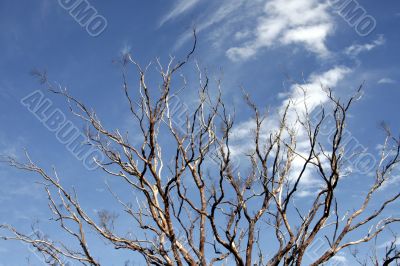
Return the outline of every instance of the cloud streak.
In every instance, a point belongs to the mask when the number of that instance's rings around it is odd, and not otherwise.
[[[395,84],[396,82],[396,81],[390,78],[383,78],[381,79],[376,83],[381,84]]]
[[[385,37],[384,39],[383,35],[379,35],[379,36],[377,39],[370,43],[362,44],[358,44],[352,45],[349,47],[345,49],[345,54],[352,56],[356,56],[361,53],[363,52],[370,51],[377,47],[385,44]]]
[[[249,2],[243,0],[231,1],[223,1],[212,3],[212,7],[196,17],[194,21],[199,32],[207,29],[209,38],[213,41],[214,45],[224,44],[227,57],[233,61],[242,61],[255,57],[266,48],[275,48],[281,46],[298,45],[321,57],[329,56],[330,52],[326,44],[326,39],[334,30],[334,20],[329,11],[329,5],[316,0],[256,0]],[[161,25],[185,13],[198,3],[198,0],[192,0],[185,2],[179,1],[174,8],[161,19]],[[184,33],[174,46],[179,47],[190,39],[190,34]]]
[[[179,0],[171,10],[166,14],[162,17],[159,23],[159,27],[163,26],[167,22],[176,18],[192,8],[197,4],[199,3],[199,0]]]
[[[232,61],[245,60],[255,56],[261,49],[278,45],[284,45],[299,44],[303,46],[308,50],[322,57],[329,55],[329,51],[325,43],[326,39],[333,31],[333,20],[328,11],[328,5],[319,2],[315,0],[274,0],[265,2],[264,10],[264,14],[260,16],[259,21],[253,33],[253,38],[242,44],[228,49],[226,54]]]
[[[290,89],[286,97],[278,106],[278,111],[274,114],[269,115],[269,119],[263,124],[261,138],[267,139],[270,133],[278,130],[280,118],[289,103],[291,104],[287,114],[287,124],[297,129],[297,139],[296,152],[307,158],[309,143],[305,130],[301,127],[297,121],[297,117],[305,112],[304,100],[307,105],[307,110],[310,114],[320,106],[328,102],[328,97],[323,88],[328,87],[335,87],[351,73],[351,69],[344,66],[336,66],[325,72],[311,74],[305,84],[293,84]],[[234,129],[232,133],[232,137],[233,145],[232,154],[236,156],[240,156],[248,151],[248,147],[252,146],[251,142],[254,141],[248,136],[252,136],[255,129],[255,123],[254,118],[238,124]],[[308,168],[304,174],[301,183],[304,190],[299,196],[304,197],[312,195],[315,191],[315,187],[319,186],[320,182],[316,179],[312,173],[313,168]],[[304,164],[304,160],[298,155],[292,163],[292,177],[296,176],[301,170]],[[306,93],[306,98],[304,98],[304,90]]]

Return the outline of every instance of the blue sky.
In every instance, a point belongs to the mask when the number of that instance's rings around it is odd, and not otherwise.
[[[399,113],[400,82],[399,51],[400,2],[396,0],[376,1],[370,0],[359,3],[376,22],[376,28],[366,36],[361,36],[327,1],[305,0],[230,0],[212,1],[188,0],[118,1],[90,0],[90,4],[107,20],[107,27],[99,36],[93,37],[55,0],[0,0],[0,153],[21,157],[24,149],[28,150],[33,159],[46,167],[55,165],[67,185],[74,185],[84,192],[81,200],[91,209],[112,207],[106,200],[111,198],[104,192],[106,175],[88,171],[20,102],[22,98],[41,87],[29,73],[33,68],[46,69],[50,78],[67,87],[70,93],[92,105],[108,126],[127,129],[131,127],[121,88],[122,84],[120,68],[111,62],[125,52],[130,52],[139,63],[145,64],[157,57],[166,64],[170,55],[183,56],[192,47],[191,28],[197,27],[199,41],[195,56],[201,68],[206,68],[213,78],[222,77],[223,96],[237,110],[237,152],[247,145],[241,138],[250,131],[248,112],[243,110],[241,86],[250,92],[258,104],[279,110],[289,97],[296,97],[296,84],[302,84],[312,92],[311,105],[315,107],[327,101],[316,88],[321,84],[332,87],[340,97],[347,97],[364,81],[364,95],[351,112],[350,127],[353,135],[373,153],[384,137],[377,124],[384,119],[395,132],[400,132]],[[39,180],[36,176],[16,171],[0,164],[0,223],[8,222],[28,231],[31,219],[45,220],[50,215],[46,209],[46,199],[40,186],[33,183]],[[32,265],[42,265],[23,244],[0,242],[0,266],[22,265],[26,262],[24,254],[30,256]],[[343,187],[343,193],[350,198],[356,197],[357,192],[351,191],[348,187],[362,187],[363,179],[359,176],[346,181],[347,187]],[[189,104],[196,99],[196,88],[189,86],[185,94],[180,96]],[[64,101],[48,94],[54,105],[68,113]],[[108,256],[106,265],[122,265],[120,258]],[[118,187],[118,182],[109,179],[110,184]],[[77,126],[82,126],[70,116]],[[51,234],[55,228],[48,226]],[[95,201],[102,206],[93,206]],[[193,63],[189,67],[195,69]]]

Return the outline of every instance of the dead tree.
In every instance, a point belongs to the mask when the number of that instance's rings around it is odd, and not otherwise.
[[[254,134],[248,136],[251,145],[245,155],[233,155],[231,140],[234,127],[234,120],[222,98],[221,89],[211,90],[211,83],[203,71],[199,70],[198,102],[191,112],[186,113],[183,130],[176,127],[170,101],[177,92],[176,85],[172,85],[181,70],[193,56],[195,45],[185,59],[177,63],[172,57],[166,68],[156,61],[161,80],[160,91],[148,86],[146,77],[149,67],[143,68],[127,54],[120,62],[123,68],[123,90],[133,119],[138,124],[133,133],[141,136],[140,144],[132,144],[126,136],[119,131],[106,128],[93,110],[42,75],[41,80],[50,91],[65,98],[72,113],[88,125],[87,136],[91,144],[103,153],[107,160],[96,162],[101,170],[110,175],[121,179],[137,196],[136,202],[127,202],[109,186],[109,191],[135,224],[138,236],[119,235],[111,224],[115,217],[104,211],[99,217],[93,217],[81,206],[75,191],[64,187],[55,170],[48,173],[27,156],[27,163],[10,158],[5,159],[9,164],[17,168],[38,173],[42,177],[54,220],[65,233],[77,242],[76,248],[67,247],[62,240],[54,242],[41,233],[25,234],[10,225],[2,225],[3,239],[21,241],[29,244],[52,265],[64,265],[66,259],[86,265],[102,265],[98,255],[86,241],[88,231],[96,233],[114,248],[127,250],[141,254],[148,265],[195,265],[234,264],[242,266],[259,265],[302,265],[308,250],[317,239],[323,239],[328,246],[309,264],[320,265],[329,261],[340,251],[373,240],[392,225],[400,221],[400,217],[393,217],[385,213],[386,208],[399,200],[400,193],[389,195],[380,202],[373,197],[392,176],[400,160],[400,141],[387,130],[379,161],[372,178],[366,175],[365,180],[372,183],[360,206],[340,215],[341,198],[337,197],[337,188],[345,175],[352,175],[346,168],[345,148],[342,143],[350,107],[357,98],[360,91],[346,101],[338,100],[330,89],[326,91],[329,102],[321,111],[316,120],[311,119],[306,100],[301,111],[296,111],[290,102],[280,114],[277,128],[266,128],[265,123],[271,118],[260,110],[246,93],[245,101],[253,112]],[[312,202],[307,208],[297,206],[294,201],[301,189],[302,180],[309,169],[320,182],[315,189]],[[377,261],[386,265],[399,259],[399,254],[395,242],[390,243],[386,255]],[[329,113],[333,119],[333,137],[329,142],[320,133]],[[127,78],[129,65],[134,65],[137,70],[139,83],[137,91],[131,88]],[[306,132],[307,151],[299,152],[296,135],[299,129]],[[246,157],[245,167],[235,165],[234,156]],[[160,141],[160,134],[169,140],[165,148]],[[301,167],[294,169],[293,163],[301,161]],[[295,121],[287,116],[295,112]],[[368,208],[373,201],[374,209]]]

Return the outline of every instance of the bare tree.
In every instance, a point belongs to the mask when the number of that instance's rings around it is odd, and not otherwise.
[[[14,167],[37,173],[42,177],[50,208],[61,229],[76,241],[78,249],[69,247],[62,241],[51,241],[43,233],[25,234],[10,225],[2,225],[4,240],[18,240],[29,244],[52,265],[66,265],[65,260],[79,262],[84,265],[102,265],[96,250],[90,249],[87,239],[87,232],[94,232],[116,249],[127,250],[141,254],[148,265],[212,265],[216,264],[257,265],[301,265],[309,248],[318,240],[323,239],[328,246],[316,257],[312,258],[311,265],[320,265],[329,261],[343,249],[371,241],[400,219],[386,214],[386,208],[398,200],[400,192],[383,199],[373,197],[391,178],[400,160],[400,141],[387,130],[379,162],[373,175],[364,177],[372,183],[360,206],[341,215],[339,209],[344,199],[337,197],[337,189],[344,176],[351,174],[346,167],[346,148],[343,141],[349,109],[359,96],[361,88],[346,101],[338,100],[330,89],[325,90],[330,103],[321,109],[317,119],[312,119],[305,99],[301,111],[295,112],[295,121],[289,117],[295,109],[290,102],[280,114],[278,128],[265,128],[269,117],[261,111],[245,92],[245,101],[253,112],[254,134],[248,137],[251,146],[244,156],[248,161],[245,167],[235,165],[231,142],[234,120],[222,98],[219,83],[217,91],[211,91],[209,77],[198,68],[199,77],[198,102],[191,113],[186,113],[184,130],[177,128],[170,104],[171,99],[178,91],[172,83],[194,54],[195,44],[184,60],[176,63],[173,57],[165,68],[156,60],[161,82],[160,91],[148,87],[146,77],[149,67],[143,68],[128,54],[120,61],[123,71],[123,89],[133,120],[138,124],[134,133],[141,136],[140,144],[133,144],[118,130],[107,129],[93,110],[41,74],[41,80],[50,91],[65,98],[72,113],[88,124],[87,136],[91,144],[102,152],[108,160],[96,162],[101,170],[124,181],[137,195],[136,202],[127,202],[110,187],[108,189],[120,206],[131,218],[138,230],[136,235],[119,235],[113,224],[116,214],[105,212],[94,218],[81,206],[75,191],[64,187],[55,170],[50,173],[39,166],[27,155],[27,162],[21,162],[9,157],[5,160]],[[303,178],[310,169],[321,185],[315,188],[312,203],[305,209],[296,205],[294,200],[300,191]],[[387,266],[400,257],[394,240],[380,262]],[[131,89],[127,78],[128,66],[133,65],[137,68],[139,84],[137,91]],[[329,113],[333,119],[333,138],[329,142],[320,133]],[[306,132],[307,150],[300,152],[297,145],[297,130]],[[293,163],[301,161],[300,171],[293,168]],[[161,135],[168,139],[164,147],[160,140]],[[374,209],[368,207],[373,203]]]

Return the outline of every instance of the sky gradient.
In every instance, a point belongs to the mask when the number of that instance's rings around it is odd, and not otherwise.
[[[236,109],[235,148],[239,154],[248,144],[244,138],[251,132],[249,110],[244,110],[242,87],[250,93],[258,105],[280,111],[289,98],[299,98],[298,84],[310,91],[310,103],[313,109],[328,101],[320,89],[321,85],[333,88],[336,94],[344,98],[351,94],[364,82],[364,93],[351,112],[349,127],[354,137],[373,154],[385,136],[378,126],[383,119],[396,132],[400,132],[399,104],[400,92],[400,33],[400,2],[396,0],[379,1],[367,0],[359,4],[376,25],[371,31],[353,23],[331,4],[341,1],[291,0],[233,0],[210,1],[190,0],[116,1],[94,0],[88,1],[96,10],[100,23],[107,23],[101,32],[90,31],[79,23],[63,6],[63,1],[41,0],[0,0],[0,154],[10,154],[22,159],[25,148],[35,161],[45,167],[56,166],[66,186],[74,186],[83,193],[80,199],[86,207],[94,212],[112,207],[111,198],[105,189],[105,179],[111,185],[118,186],[118,182],[94,171],[88,171],[26,107],[21,104],[22,99],[42,86],[29,74],[32,69],[46,70],[50,79],[68,88],[70,93],[94,108],[108,127],[126,130],[132,128],[123,93],[120,67],[114,61],[128,51],[142,66],[158,57],[163,64],[167,63],[170,55],[180,58],[190,50],[193,40],[191,32],[194,26],[198,34],[198,44],[194,57],[202,69],[206,68],[212,79],[221,78],[224,98]],[[0,223],[9,223],[28,231],[32,220],[38,219],[44,222],[50,235],[56,235],[56,227],[48,225],[47,199],[41,186],[35,183],[39,177],[0,165]],[[0,242],[0,266],[28,265],[26,257],[30,258],[30,265],[44,265],[23,244]],[[357,198],[368,175],[356,175],[353,179],[347,180],[341,192],[348,199]],[[63,100],[45,93],[55,107],[61,109],[79,129],[83,125],[72,116]],[[179,96],[189,105],[197,98],[196,86],[189,85],[185,93]],[[102,258],[105,265],[122,265],[121,258],[113,254]],[[194,61],[185,69],[189,81],[194,81],[195,66]],[[314,183],[310,179],[310,187],[304,186],[303,195],[306,199]],[[400,185],[400,176],[393,181],[392,188]],[[398,204],[390,210],[399,213]],[[344,261],[350,259],[343,256],[336,259]],[[273,116],[270,126],[274,126]]]

